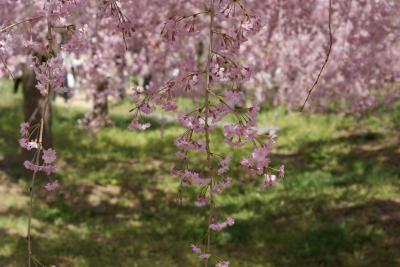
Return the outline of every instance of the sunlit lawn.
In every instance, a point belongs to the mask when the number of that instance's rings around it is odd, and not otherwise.
[[[337,115],[317,115],[289,113],[280,108],[262,113],[260,120],[261,127],[277,127],[279,137],[272,158],[275,167],[284,162],[287,170],[286,179],[272,189],[263,190],[259,187],[262,180],[248,177],[238,165],[239,160],[249,152],[249,148],[228,152],[220,135],[212,136],[214,149],[234,154],[232,165],[234,185],[218,198],[218,212],[222,218],[229,215],[236,219],[235,225],[213,237],[215,252],[219,257],[229,259],[233,267],[284,266],[400,266],[400,136],[392,129],[395,114],[359,119],[352,119]],[[59,171],[56,177],[64,185],[57,193],[45,193],[41,186],[47,181],[47,177],[39,177],[34,212],[34,254],[44,265],[97,267],[104,266],[199,266],[199,262],[190,250],[190,243],[202,240],[205,229],[205,210],[194,207],[194,192],[184,191],[182,207],[176,204],[178,180],[169,174],[169,169],[181,163],[174,155],[176,151],[172,141],[183,131],[173,121],[165,125],[165,138],[160,140],[160,127],[154,117],[152,128],[145,132],[131,132],[126,129],[129,122],[129,106],[125,104],[112,108],[115,127],[95,133],[74,126],[85,112],[84,108],[60,106],[55,107],[54,135]],[[21,118],[21,96],[14,97],[3,91],[0,101],[0,266],[26,266],[26,246],[27,202],[26,183],[30,178],[20,165],[20,151],[17,146],[18,129]],[[204,155],[194,155],[194,166],[204,165]]]

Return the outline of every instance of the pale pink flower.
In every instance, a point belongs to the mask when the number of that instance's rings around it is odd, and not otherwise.
[[[202,252],[202,250],[197,246],[193,244],[191,244],[192,251],[196,254],[197,254],[199,258],[203,260],[206,259],[210,258],[211,254]]]
[[[198,140],[200,141],[186,139],[185,137],[178,137],[174,142],[177,147],[187,150],[204,151],[205,151],[205,142]]]
[[[204,196],[199,196],[195,202],[195,206],[199,207],[203,207],[207,205],[210,202],[208,198]]]
[[[27,160],[25,162],[24,160],[24,164],[23,162],[25,168],[32,171],[37,172],[41,170],[41,166],[39,166]]]
[[[215,267],[229,267],[230,262],[228,261],[220,261],[222,262],[218,262]]]
[[[216,183],[213,187],[212,192],[214,194],[218,194],[223,190],[230,186],[231,184],[232,179],[231,177],[227,177],[224,181],[220,183]]]
[[[211,254],[207,253],[203,253],[199,255],[199,258],[203,260],[206,259],[210,258],[211,256]]]
[[[46,150],[43,150],[43,154],[42,157],[44,161],[44,163],[49,164],[53,163],[56,159],[56,151],[53,149],[50,148]]]
[[[53,191],[59,188],[60,186],[58,182],[59,181],[53,181],[55,182],[50,182],[45,185],[44,188],[48,191]]]
[[[285,173],[285,166],[283,165],[281,165],[279,169],[278,175],[280,178],[284,177]]]
[[[139,106],[140,111],[146,114],[150,114],[154,112],[155,110],[155,106],[151,106],[147,103],[145,104],[141,104],[143,105]]]
[[[275,183],[277,180],[277,179],[276,175],[266,174],[265,173],[263,182],[262,187],[264,188],[268,187],[272,187]]]
[[[140,130],[144,130],[150,127],[152,125],[149,123],[145,123],[143,124],[139,123],[139,121],[137,117],[134,117],[131,122],[129,126],[127,127],[131,130],[136,129]]]
[[[220,222],[212,224],[209,225],[209,228],[215,231],[220,231],[225,228],[229,226],[232,226],[234,223],[234,219],[229,217],[223,222]]]
[[[172,111],[177,109],[177,107],[176,103],[169,101],[168,101],[164,103],[163,106],[164,110],[167,111]]]
[[[227,172],[228,170],[229,172],[229,166],[228,166],[230,159],[229,157],[223,157],[220,161],[220,166],[218,170],[217,169],[217,174],[220,175]]]
[[[24,122],[20,124],[20,132],[21,136],[27,136],[29,133],[30,124],[28,122]]]
[[[193,244],[191,244],[192,251],[197,254],[201,254],[202,251],[201,250],[199,247]]]
[[[56,169],[55,165],[51,164],[46,164],[43,166],[37,165],[27,160],[25,161],[24,162],[24,167],[29,170],[36,172],[42,171],[46,173],[48,175],[55,172],[56,170]]]
[[[51,164],[46,164],[48,165],[41,166],[41,171],[45,172],[48,176],[49,175],[53,173],[56,172],[56,168],[55,165]]]

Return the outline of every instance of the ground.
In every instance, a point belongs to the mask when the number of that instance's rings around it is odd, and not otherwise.
[[[231,151],[224,147],[219,133],[212,136],[212,148],[233,154],[232,166],[234,185],[217,199],[220,218],[231,215],[236,221],[235,225],[213,237],[215,254],[230,260],[233,267],[302,266],[400,266],[400,138],[394,127],[395,115],[391,113],[356,118],[335,114],[315,114],[288,112],[281,108],[263,111],[259,121],[262,127],[277,127],[279,136],[272,156],[273,166],[286,165],[286,178],[272,188],[260,189],[260,178],[252,178],[245,174],[237,164],[250,149]],[[192,191],[184,191],[182,205],[177,205],[178,180],[169,174],[169,169],[179,163],[173,141],[182,130],[175,122],[169,121],[165,126],[165,136],[160,140],[160,125],[155,118],[148,118],[154,124],[147,132],[132,132],[127,130],[129,116],[127,103],[112,106],[112,116],[116,126],[94,133],[73,125],[87,110],[85,105],[64,104],[60,101],[55,104],[54,135],[59,171],[55,178],[62,182],[62,188],[54,193],[46,193],[42,187],[48,178],[43,176],[38,179],[33,220],[33,246],[36,259],[47,266],[131,266],[145,267],[156,266],[199,266],[199,262],[190,250],[190,244],[203,238],[205,226],[205,210],[194,207],[194,195]],[[0,266],[26,266],[27,244],[26,238],[27,218],[27,182],[31,179],[21,166],[21,152],[17,146],[18,131],[22,113],[21,98],[3,90],[0,105]],[[204,159],[199,155],[194,160],[197,167],[204,163]]]

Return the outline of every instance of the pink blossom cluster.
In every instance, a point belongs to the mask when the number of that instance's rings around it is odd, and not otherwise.
[[[221,193],[221,191],[227,188],[231,185],[232,179],[231,177],[227,177],[225,180],[219,183],[214,184],[214,185],[212,189],[212,193],[216,195],[217,194]]]
[[[222,262],[218,262],[215,267],[229,267],[230,263],[229,261],[220,261]]]
[[[193,252],[198,255],[199,258],[203,260],[207,259],[211,257],[211,254],[202,252],[202,250],[197,246],[193,244],[191,246]]]
[[[39,165],[27,160],[24,163],[25,168],[34,172],[38,172],[40,171],[45,172],[48,176],[56,171],[56,168],[54,164],[53,164],[56,159],[56,154],[55,150],[50,148],[51,149],[43,150],[43,153],[42,158],[44,163],[43,165]]]
[[[19,146],[27,150],[37,149],[38,147],[37,141],[29,140],[29,131],[30,125],[28,122],[24,122],[20,124],[20,134],[21,138],[19,140]]]
[[[52,88],[57,92],[61,93],[68,92],[68,88],[65,87],[64,82],[66,71],[63,65],[63,60],[60,56],[56,56],[45,62],[40,63],[38,58],[33,58],[32,67],[35,72],[36,78],[38,82],[36,87],[42,95],[47,95]]]
[[[210,184],[211,180],[210,178],[205,178],[201,177],[199,173],[192,171],[186,170],[182,171],[180,170],[172,169],[171,172],[171,174],[181,177],[181,185],[184,186],[188,186],[192,184],[198,185],[201,186],[207,186]]]
[[[262,185],[263,188],[270,187],[271,187],[275,184],[277,180],[277,176],[272,174],[266,174],[265,173],[264,178]]]
[[[80,0],[67,0],[65,1],[50,1],[45,4],[42,12],[49,21],[55,22],[59,21],[62,18],[64,18],[70,15],[80,7],[86,1]]]
[[[278,171],[278,175],[281,179],[282,178],[285,176],[285,166],[283,165],[281,165]]]
[[[209,204],[210,202],[210,200],[205,196],[198,196],[197,200],[195,202],[195,206],[198,207],[203,207]]]
[[[182,114],[179,114],[178,118],[181,125],[192,130],[197,133],[205,131],[204,130],[204,125],[205,127],[204,120],[197,114],[186,114],[180,113]]]
[[[224,126],[224,132],[225,140],[229,145],[234,146],[243,146],[246,142],[251,141],[255,139],[257,135],[257,131],[254,126],[255,126],[258,112],[260,108],[253,102],[253,106],[247,109],[246,117],[240,119],[238,124],[229,124]]]
[[[228,217],[225,221],[221,222],[219,222],[212,224],[209,225],[209,228],[215,231],[220,231],[229,226],[232,226],[235,222],[233,218]]]
[[[172,96],[167,94],[168,95],[158,95],[157,92],[153,92],[150,90],[142,90],[139,88],[135,88],[133,93],[132,98],[135,104],[135,108],[130,111],[135,111],[135,116],[133,117],[132,122],[129,127],[131,129],[136,129],[143,130],[143,125],[137,123],[138,119],[142,113],[147,115],[153,113],[156,109],[156,105],[162,106],[165,111],[171,111],[176,109],[177,105],[172,100]],[[150,124],[146,124],[146,126],[150,126]]]
[[[184,171],[173,170],[171,173],[181,178],[181,186],[185,187],[191,185],[196,184],[201,186],[201,191],[195,202],[195,206],[202,207],[209,205],[209,209],[215,209],[214,195],[219,194],[232,184],[232,177],[221,177],[229,171],[229,164],[230,158],[224,155],[216,155],[210,147],[210,132],[216,129],[219,123],[228,116],[233,118],[235,122],[223,126],[223,132],[226,143],[234,147],[243,145],[250,142],[257,146],[250,158],[242,159],[242,165],[252,174],[260,175],[266,172],[270,161],[269,154],[275,136],[264,144],[264,136],[258,134],[255,126],[259,109],[257,103],[253,102],[251,107],[247,108],[245,96],[241,86],[255,74],[253,64],[246,64],[240,59],[241,47],[252,36],[262,29],[262,21],[256,14],[248,10],[241,1],[223,0],[211,3],[211,7],[197,1],[189,1],[184,4],[174,6],[168,13],[168,19],[161,31],[161,35],[166,40],[168,47],[175,52],[174,56],[181,55],[171,46],[195,50],[190,44],[201,42],[208,36],[208,58],[207,65],[199,68],[198,60],[187,59],[183,54],[180,59],[181,66],[176,66],[177,71],[169,81],[157,91],[152,88],[151,92],[157,92],[158,97],[187,95],[204,98],[204,104],[179,114],[178,119],[181,125],[187,129],[184,134],[175,140],[175,145],[181,149],[176,155],[184,160],[182,164]],[[208,178],[200,178],[198,171],[188,171],[190,150],[206,153],[208,165],[206,169]],[[223,222],[217,222],[209,225],[208,230],[220,231],[225,228],[234,224],[234,220],[230,217]],[[220,261],[216,266],[221,267],[230,266],[228,261]],[[201,251],[196,245],[191,249],[197,254],[201,255]],[[217,156],[220,157],[218,168],[213,170]],[[150,94],[146,93],[145,98],[148,102]],[[210,215],[210,220],[214,221],[216,217]],[[140,103],[136,103],[136,107],[140,107]],[[207,190],[210,196],[206,196]]]
[[[263,188],[270,187],[271,187],[277,182],[278,178],[283,178],[285,174],[285,166],[283,165],[281,165],[277,172],[278,174],[278,176],[273,174],[264,174],[264,179],[262,185]]]
[[[229,171],[229,167],[230,157],[224,156],[226,157],[223,157],[220,161],[220,165],[217,171],[217,174],[220,175],[225,173]]]
[[[76,28],[71,26],[68,30],[71,35],[70,40],[66,43],[62,45],[62,50],[69,53],[75,53],[76,55],[80,55],[85,53],[89,48],[88,39],[87,41],[88,35],[88,30],[89,32],[88,26],[86,23],[84,26],[79,29],[74,29]]]
[[[175,141],[175,145],[180,148],[186,150],[192,150],[200,152],[201,151],[205,151],[205,144],[203,141],[199,140],[192,140],[185,137],[187,136],[180,136],[182,137],[178,137]]]
[[[165,110],[163,111],[173,111],[177,109],[178,108],[176,103],[172,100],[172,96],[166,96],[166,97],[158,95],[155,95],[153,98],[154,103],[160,106]]]
[[[21,147],[29,151],[33,149],[37,149],[38,147],[38,146],[37,142],[33,141],[30,141],[26,138],[21,138],[19,141],[20,147]]]
[[[43,153],[42,158],[45,164],[53,164],[51,163],[55,162],[56,158],[56,152],[55,150],[50,148],[51,149],[43,150]]]
[[[164,24],[163,28],[161,32],[161,35],[165,41],[169,43],[173,43],[187,34],[191,34],[191,35],[200,33],[199,32],[199,31],[195,29],[195,20],[197,16],[198,15],[194,14],[190,16],[180,16],[168,19]]]
[[[255,138],[257,133],[256,129],[252,127],[248,127],[247,125],[242,124],[236,125],[238,124],[232,124],[230,125],[225,125],[224,128],[224,132],[225,140],[229,145],[234,146],[241,146],[245,144],[246,142]]]
[[[225,57],[218,55],[217,56],[214,63],[213,61],[211,68],[211,72],[213,80],[220,82],[228,82],[234,80],[240,82],[244,82],[249,80],[251,76],[252,72],[250,67],[239,66],[234,62],[227,62]]]
[[[59,185],[58,181],[55,181],[47,183],[44,187],[46,190],[50,192],[55,190],[59,188],[60,187],[60,183]]]
[[[24,162],[24,166],[25,168],[34,172],[40,172],[40,171],[44,172],[48,175],[52,174],[52,173],[56,172],[56,167],[52,164],[38,165],[27,160],[25,161]]]
[[[119,1],[115,0],[105,0],[101,2],[100,7],[101,11],[104,15],[104,16],[108,17],[112,19],[113,26],[121,31],[123,35],[123,39],[126,43],[130,37],[131,38],[133,33],[135,32],[135,26],[133,22],[125,15],[121,8]]]
[[[36,140],[29,140],[30,136],[29,130],[31,125],[27,122],[20,123],[20,133],[21,137],[19,141],[21,147],[27,150],[38,149],[36,150],[42,151],[42,155],[43,165],[39,165],[31,161],[26,160],[24,163],[25,168],[34,172],[38,172],[40,171],[44,172],[48,175],[55,172],[56,170],[54,163],[56,159],[56,154],[55,150],[50,148],[43,150],[42,149]]]
[[[275,142],[276,135],[272,132],[271,131],[269,135],[269,139],[268,143],[254,149],[250,157],[242,159],[241,162],[242,166],[243,166],[254,176],[258,175],[262,175],[266,170],[270,163],[269,155],[273,145]]]
[[[20,125],[20,135],[23,136],[27,136],[29,135],[29,131],[30,125],[28,122],[22,122]]]
[[[144,130],[150,127],[152,125],[149,123],[140,123],[138,118],[136,117],[134,117],[128,127],[131,130],[137,129],[140,130]]]

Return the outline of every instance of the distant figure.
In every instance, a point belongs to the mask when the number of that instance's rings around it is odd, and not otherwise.
[[[22,81],[22,77],[16,77],[14,81],[13,90],[14,94],[17,94],[18,92],[19,85]]]
[[[152,79],[152,75],[150,74],[146,75],[145,75],[143,79],[143,88],[147,88],[145,87],[148,86],[150,83]]]
[[[18,93],[19,85],[21,84],[22,80],[22,72],[19,65],[18,67],[17,65],[17,70],[15,76],[14,74],[15,79],[14,77],[13,91],[15,95],[16,94]]]
[[[68,73],[67,73],[64,78],[64,86],[69,89],[70,88],[68,82]],[[67,103],[69,99],[68,90],[67,92],[63,92],[62,94],[64,99],[64,102]]]

